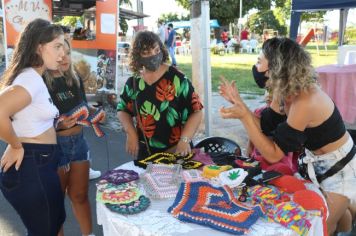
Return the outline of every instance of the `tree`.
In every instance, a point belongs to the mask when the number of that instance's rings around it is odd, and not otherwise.
[[[176,13],[168,13],[166,14],[161,14],[159,18],[161,20],[164,22],[179,21],[190,20],[190,16],[189,15],[187,16],[182,16],[184,15],[178,16],[178,14]]]
[[[240,0],[210,0],[210,15],[211,19],[217,19],[221,25],[226,25],[230,23],[235,21],[235,19],[241,17],[239,16],[240,6]],[[270,9],[273,0],[263,0],[255,1],[245,0],[241,0],[243,3],[242,15],[246,14],[250,9],[254,8],[258,10],[265,10]],[[186,9],[190,9],[190,0],[176,0],[177,3]]]
[[[274,14],[275,13],[271,10],[267,10],[269,11],[263,11],[252,14],[249,18],[247,24],[251,31],[261,35],[262,34],[264,29],[272,29],[278,31],[279,36],[280,35],[286,35],[287,31],[287,27],[283,24],[280,24],[280,23]]]
[[[119,16],[119,26],[123,33],[126,34],[126,33],[128,29],[128,24],[125,18],[123,18],[120,14]],[[119,8],[122,5],[127,5],[131,7],[132,5],[130,0],[119,0]]]

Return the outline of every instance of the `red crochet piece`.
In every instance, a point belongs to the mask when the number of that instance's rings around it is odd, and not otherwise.
[[[302,206],[304,209],[309,210],[319,210],[322,212],[323,220],[323,232],[325,236],[328,235],[326,220],[327,216],[327,206],[326,206],[324,201],[320,195],[313,191],[309,190],[302,190],[294,193],[293,197],[293,201]]]
[[[293,176],[287,175],[285,175],[270,181],[269,183],[279,188],[288,193],[294,193],[301,190],[305,190],[306,188],[303,181]]]

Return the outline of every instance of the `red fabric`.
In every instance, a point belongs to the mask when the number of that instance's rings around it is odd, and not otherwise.
[[[248,38],[249,32],[247,30],[243,30],[242,32],[241,30],[240,40],[248,40]]]
[[[280,177],[270,181],[269,183],[279,188],[288,193],[294,193],[301,190],[305,190],[306,188],[303,181],[293,176],[288,175],[284,175]]]
[[[328,235],[327,232],[327,226],[326,222],[327,212],[327,207],[321,196],[316,193],[316,192],[309,190],[302,190],[294,193],[293,197],[293,201],[302,206],[304,209],[309,210],[319,210],[322,212],[323,222],[323,230],[324,236]]]

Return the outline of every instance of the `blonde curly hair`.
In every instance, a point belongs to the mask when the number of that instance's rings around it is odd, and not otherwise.
[[[291,95],[297,95],[303,91],[307,91],[313,86],[317,85],[317,75],[311,64],[311,55],[293,40],[286,38],[272,38],[265,41],[262,47],[262,51],[268,62],[270,80],[269,81],[269,86],[273,89],[273,93],[277,95],[281,100]]]

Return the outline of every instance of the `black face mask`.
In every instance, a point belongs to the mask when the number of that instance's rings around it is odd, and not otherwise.
[[[155,55],[147,57],[142,57],[140,58],[140,62],[144,67],[150,71],[154,72],[155,71],[158,69],[162,62],[163,54],[164,53],[160,52],[156,55]]]
[[[265,77],[265,73],[269,70],[267,70],[263,72],[258,72],[256,65],[253,65],[252,70],[253,76],[255,81],[258,86],[258,87],[263,88],[265,88],[266,84],[266,81],[270,78],[266,76]]]

